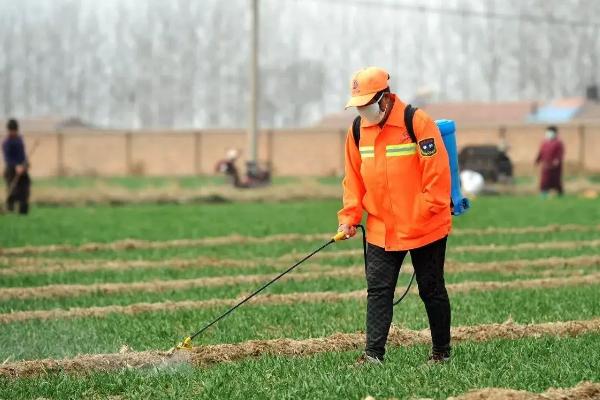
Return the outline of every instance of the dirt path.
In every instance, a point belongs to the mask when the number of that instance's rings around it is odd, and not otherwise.
[[[58,360],[48,359],[13,362],[0,365],[0,376],[13,377],[37,376],[55,372],[76,373],[83,373],[95,371],[109,371],[118,369],[165,366],[189,363],[198,366],[210,366],[218,363],[229,362],[266,355],[289,356],[307,356],[319,353],[358,350],[364,345],[364,333],[338,333],[328,337],[297,340],[287,339],[257,340],[234,344],[224,344],[196,347],[190,351],[177,351],[172,354],[164,351],[151,351],[110,354],[82,355],[73,358]],[[456,327],[452,330],[452,338],[454,342],[467,341],[488,341],[498,339],[517,339],[547,335],[562,337],[572,337],[600,330],[600,317],[598,319],[525,325],[509,322],[502,324],[496,324]],[[388,343],[393,346],[408,346],[430,342],[429,330],[416,331],[393,327],[390,332]]]
[[[163,302],[153,303],[139,303],[123,306],[119,305],[96,307],[42,310],[16,311],[10,313],[0,314],[0,324],[31,320],[43,320],[88,317],[101,317],[111,314],[120,314],[133,315],[141,313],[196,309],[231,306],[240,299],[212,299],[196,301]],[[467,282],[447,285],[448,292],[459,293],[482,290],[490,291],[494,290],[540,288],[553,288],[566,286],[596,284],[600,283],[600,274],[583,276],[552,278],[498,282]],[[366,292],[362,290],[347,292],[307,292],[284,294],[267,294],[256,297],[250,302],[259,305],[279,305],[305,303],[338,302],[350,300],[361,300],[366,298]],[[398,294],[405,290],[400,288]],[[416,289],[412,288],[413,293],[416,293]]]
[[[118,251],[136,249],[153,249],[212,246],[239,244],[261,244],[277,242],[326,240],[332,237],[332,233],[303,234],[278,234],[259,237],[245,236],[237,234],[219,237],[157,241],[152,241],[136,239],[126,239],[105,243],[88,243],[80,245],[61,244],[15,247],[0,249],[0,255],[29,255],[60,252],[93,252],[103,250],[109,250]],[[569,232],[585,232],[600,231],[600,225],[584,225],[566,224],[559,225],[517,227],[471,228],[455,229],[451,234],[456,236],[473,235],[514,234]]]

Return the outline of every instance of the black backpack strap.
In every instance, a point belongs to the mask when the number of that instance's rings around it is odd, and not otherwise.
[[[407,131],[412,141],[412,142],[417,143],[417,139],[414,130],[413,123],[413,119],[415,114],[418,109],[418,108],[411,106],[413,105],[408,104],[405,108],[404,115],[404,120]]]
[[[354,141],[355,144],[357,148],[359,148],[361,124],[361,118],[362,117],[358,116],[353,120],[352,130]]]

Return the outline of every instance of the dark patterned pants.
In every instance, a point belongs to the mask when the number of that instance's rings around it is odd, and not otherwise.
[[[29,210],[29,201],[31,180],[27,172],[23,173],[21,176],[17,177],[15,166],[10,167],[7,167],[4,173],[4,177],[6,184],[7,192],[12,189],[11,193],[7,193],[6,203],[8,212],[12,212],[15,208],[15,204],[19,204],[19,214],[27,214]]]
[[[382,248],[368,243],[366,276],[368,293],[367,304],[367,334],[366,353],[371,356],[383,359],[385,352],[385,347],[393,315],[393,299],[399,272],[407,251],[386,251]],[[429,321],[434,352],[450,351],[450,331],[451,313],[449,300],[445,286],[443,271],[447,237],[444,238],[417,249],[410,250],[413,265],[415,270],[420,296],[425,306]]]

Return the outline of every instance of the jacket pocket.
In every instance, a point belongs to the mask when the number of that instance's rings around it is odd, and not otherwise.
[[[413,219],[417,224],[421,224],[426,223],[435,215],[431,210],[429,203],[425,199],[424,195],[421,193],[417,195],[415,203],[415,209],[413,213]]]

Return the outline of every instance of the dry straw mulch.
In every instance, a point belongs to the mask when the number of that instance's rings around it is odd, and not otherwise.
[[[261,244],[277,242],[326,240],[332,237],[332,233],[302,234],[290,233],[288,234],[277,234],[260,237],[244,236],[235,234],[226,236],[190,239],[181,239],[161,241],[152,241],[137,239],[126,239],[105,243],[89,243],[78,245],[60,244],[16,247],[0,249],[0,255],[16,255],[39,254],[61,252],[92,252],[104,250],[120,251],[134,249],[153,249],[213,246],[237,244]],[[522,227],[499,227],[454,229],[451,234],[457,236],[468,235],[519,234],[564,232],[588,232],[600,230],[600,225],[584,225],[567,224],[563,225],[534,226]]]
[[[207,257],[203,256],[191,259],[137,260],[103,260],[99,259],[80,261],[82,260],[43,258],[45,259],[29,258],[17,258],[7,262],[14,266],[0,269],[0,276],[16,276],[76,272],[115,271],[130,269],[196,269],[217,267],[222,268],[255,268],[260,266],[281,267],[283,262],[273,258],[251,259],[238,259]],[[450,259],[446,261],[445,268],[447,272],[487,271],[500,272],[509,272],[527,268],[535,268],[542,267],[549,269],[565,267],[574,268],[580,267],[582,268],[594,266],[600,264],[600,256],[578,256],[574,257],[552,257],[536,259],[521,259],[485,262],[458,262]],[[338,269],[349,268],[346,266],[324,265],[313,262],[308,262],[301,269]],[[403,270],[411,269],[410,264],[404,264]]]
[[[228,362],[266,355],[289,356],[306,356],[319,353],[348,351],[360,349],[364,344],[364,333],[337,333],[327,337],[298,340],[288,339],[256,340],[235,344],[221,344],[195,347],[190,351],[151,351],[108,354],[83,355],[60,360],[48,359],[12,362],[0,365],[0,376],[13,377],[39,376],[54,372],[81,373],[96,371],[108,371],[126,368],[159,367],[173,366],[184,363],[200,366],[208,366],[219,363]],[[502,324],[490,324],[473,326],[455,327],[452,331],[453,342],[466,341],[488,341],[498,339],[518,339],[548,335],[563,337],[567,336],[572,337],[600,330],[600,318],[586,320],[523,325],[509,321]],[[428,330],[415,331],[392,326],[388,343],[393,346],[408,346],[430,342],[430,334]]]
[[[239,299],[212,299],[196,301],[161,302],[155,303],[140,303],[123,306],[119,305],[109,306],[62,309],[42,310],[16,311],[10,313],[0,314],[0,324],[37,319],[44,320],[86,317],[101,317],[111,314],[121,314],[132,315],[150,312],[163,312],[181,310],[231,306],[235,304]],[[600,273],[591,275],[497,282],[466,282],[447,285],[447,289],[452,293],[468,292],[478,290],[490,291],[495,290],[537,288],[550,288],[574,285],[595,284],[600,283]],[[266,305],[276,305],[305,303],[338,302],[350,300],[360,300],[366,298],[366,290],[347,292],[308,292],[284,294],[269,294],[258,296],[250,301],[255,304]],[[413,292],[417,291],[413,287]]]
[[[526,391],[503,388],[488,388],[472,390],[467,393],[454,397],[450,397],[446,400],[600,400],[600,383],[590,382],[582,382],[573,388],[551,388],[542,393],[534,393]],[[376,400],[372,397],[368,396],[364,400]]]

